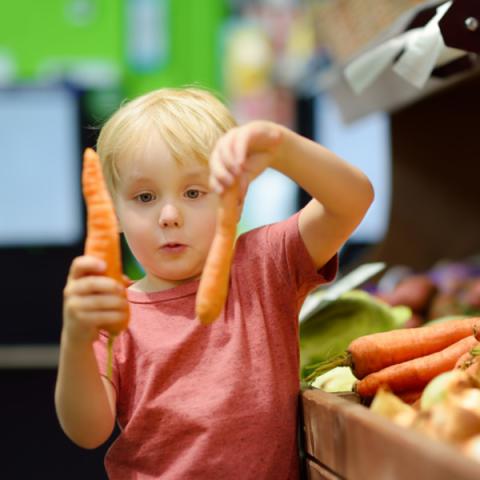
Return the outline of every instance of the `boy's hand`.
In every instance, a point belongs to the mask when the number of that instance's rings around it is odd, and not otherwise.
[[[210,160],[210,186],[216,193],[220,194],[235,182],[239,182],[240,195],[242,200],[250,183],[267,168],[274,165],[279,148],[283,138],[283,127],[274,123],[266,121],[255,121],[232,129],[219,139],[212,153]]]
[[[74,341],[82,341],[91,343],[97,339],[99,330],[118,330],[118,325],[123,325],[128,315],[128,305],[125,293],[125,286],[102,274],[106,271],[104,262],[92,256],[80,256],[73,260],[64,290],[63,327],[64,334]]]

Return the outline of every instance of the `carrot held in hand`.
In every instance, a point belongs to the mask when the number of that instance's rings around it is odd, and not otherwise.
[[[230,268],[234,247],[238,217],[238,185],[234,184],[221,195],[217,217],[216,230],[206,261],[202,274],[196,298],[196,313],[201,323],[210,324],[218,317],[224,306],[227,297]]]
[[[376,372],[370,374],[355,383],[353,390],[363,398],[372,398],[380,387],[387,385],[389,389],[395,393],[400,392],[417,391],[423,389],[427,384],[431,380],[439,374],[453,369],[458,359],[466,352],[470,351],[478,342],[472,334],[456,342],[440,351],[390,366]]]
[[[123,284],[125,284],[122,271],[120,242],[117,227],[117,221],[112,201],[105,183],[98,155],[93,149],[87,148],[84,153],[82,177],[82,186],[87,212],[87,235],[85,243],[85,255],[90,255],[105,261],[107,268],[105,274]],[[104,328],[109,332],[107,376],[111,377],[111,361],[113,340],[115,336],[128,326],[128,317],[124,324],[113,329],[109,326]]]
[[[317,364],[315,369],[305,380],[313,380],[317,376],[337,366],[349,366],[356,377],[360,379],[371,373],[392,365],[440,351],[461,339],[472,335],[475,325],[480,326],[480,317],[470,317],[421,327],[399,329],[362,336],[352,341],[344,354]]]

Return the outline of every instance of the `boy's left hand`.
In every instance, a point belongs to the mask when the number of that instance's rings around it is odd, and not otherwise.
[[[254,121],[230,130],[217,141],[210,158],[210,186],[216,193],[221,194],[238,180],[239,185],[240,199],[244,197],[249,184],[268,167],[274,165],[283,136],[283,127],[274,123],[266,121]]]

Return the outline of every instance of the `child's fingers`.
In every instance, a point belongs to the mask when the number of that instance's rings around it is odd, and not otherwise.
[[[255,122],[249,130],[250,141],[254,143],[257,151],[267,150],[278,145],[282,138],[282,131],[278,126],[273,124],[269,122],[259,121],[260,122]]]
[[[218,141],[215,149],[218,155],[220,162],[224,164],[227,170],[235,176],[241,172],[241,163],[245,154],[245,149],[239,150],[237,145],[240,140],[243,145],[245,142],[243,130],[239,128],[236,128],[231,130],[223,137]]]
[[[117,333],[124,329],[128,323],[129,311],[128,304],[125,298],[119,295],[103,295],[81,296],[75,295],[67,298],[64,307],[64,323],[72,338],[81,339],[96,339],[96,333],[99,329],[103,329],[113,333]]]
[[[210,172],[210,187],[219,194],[227,187],[233,184],[235,178],[233,173],[228,170],[225,161],[225,156],[216,148],[212,155],[210,165],[211,165]]]
[[[236,177],[242,172],[242,165],[245,159],[246,153],[246,143],[245,132],[240,128],[236,128],[229,131],[226,136],[222,140],[219,149],[222,159],[227,169]]]
[[[115,310],[111,311],[82,311],[77,314],[77,318],[82,322],[86,323],[93,325],[97,328],[102,329],[109,331],[114,329],[111,327],[119,326],[123,324],[128,313],[122,310]]]
[[[80,296],[96,294],[120,294],[124,292],[125,287],[114,279],[104,276],[94,276],[85,276],[78,279],[72,279],[68,281],[64,291],[64,296],[75,295],[80,295]]]
[[[248,131],[243,130],[235,137],[232,143],[232,155],[235,160],[237,174],[240,174],[243,170],[245,163],[247,159],[249,139],[249,135]]]
[[[87,312],[118,311],[128,311],[128,303],[125,297],[118,295],[107,295],[103,294],[101,295],[93,295],[82,297],[77,297],[72,301],[73,305],[78,311]]]
[[[88,256],[84,255],[76,258],[72,262],[68,276],[69,279],[75,279],[83,277],[87,275],[100,275],[106,271],[106,265],[104,261],[92,256]]]

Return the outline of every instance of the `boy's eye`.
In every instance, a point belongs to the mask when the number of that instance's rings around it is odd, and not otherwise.
[[[154,199],[153,194],[149,193],[141,193],[136,197],[140,202],[145,203],[151,202]]]
[[[185,192],[185,196],[190,199],[196,199],[200,197],[201,193],[199,190],[194,189],[190,189]]]

